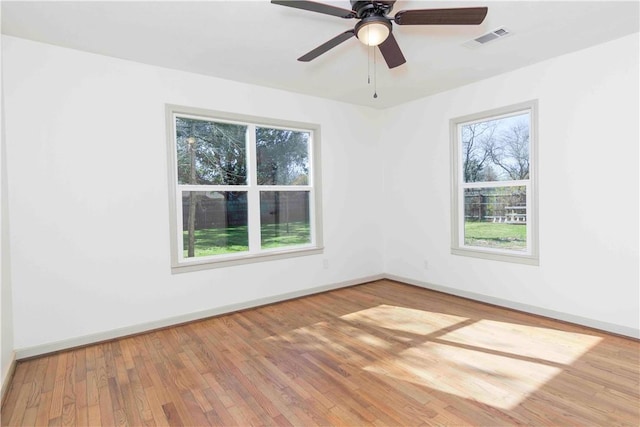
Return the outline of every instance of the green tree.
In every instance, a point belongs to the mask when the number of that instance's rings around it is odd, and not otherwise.
[[[246,183],[246,126],[185,118],[178,117],[176,121],[176,138],[178,165],[178,184],[204,185],[208,184],[241,185]],[[203,196],[194,191],[190,191],[189,195],[187,224],[188,244],[187,252],[189,257],[195,256],[195,242],[196,212]],[[231,192],[225,192],[225,203],[234,197],[239,193]]]
[[[176,119],[177,138],[178,170],[178,180],[180,184],[196,184],[241,185],[246,184],[246,126],[233,124],[183,118]],[[195,182],[193,182],[192,171],[191,155],[195,155]]]
[[[308,183],[308,139],[309,135],[307,132],[257,127],[256,132],[257,164],[257,179],[259,185],[304,185]]]
[[[487,144],[492,140],[496,127],[495,122],[480,122],[462,126],[462,144],[463,172],[464,182],[476,182],[485,180],[485,168],[490,158],[490,154],[486,149]]]
[[[306,185],[308,181],[309,160],[308,145],[309,134],[305,132],[258,127],[256,131],[257,171],[257,180],[259,185]],[[285,232],[289,233],[289,215],[290,193],[277,191],[273,195],[275,207],[273,212],[275,225],[274,232],[278,234],[281,221],[286,224]]]
[[[492,163],[502,170],[511,180],[521,180],[529,178],[529,169],[530,165],[529,156],[529,140],[530,136],[528,124],[523,122],[517,122],[512,124],[505,130],[493,141],[486,146]]]

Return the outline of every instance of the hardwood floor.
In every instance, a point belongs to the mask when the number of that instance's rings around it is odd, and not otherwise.
[[[543,425],[636,426],[640,424],[639,366],[640,342],[389,281],[383,280],[51,355],[19,362],[2,411],[2,425],[128,425],[132,426],[153,425],[276,425],[280,426],[341,425],[417,426],[424,425]]]

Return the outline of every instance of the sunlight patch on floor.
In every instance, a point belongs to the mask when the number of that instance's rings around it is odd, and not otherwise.
[[[308,352],[311,357],[321,357],[327,351],[336,362],[332,369],[344,362],[370,373],[417,386],[458,396],[502,409],[512,409],[600,342],[602,338],[590,335],[540,327],[486,319],[474,319],[442,313],[389,305],[381,305],[340,316],[343,321],[337,323],[324,321],[292,330],[266,340],[296,347],[298,351]],[[387,352],[388,357],[379,357],[373,364],[367,356],[367,348],[374,348]],[[362,343],[354,347],[351,340]],[[353,348],[360,350],[354,354]]]
[[[560,368],[514,358],[487,353],[480,350],[469,350],[443,344],[429,342],[408,349],[382,364],[377,363],[364,368],[370,372],[386,375],[402,381],[409,381],[416,384],[500,408],[509,409],[518,404],[528,395],[560,372]]]
[[[381,348],[387,348],[390,346],[389,342],[369,334],[358,333],[356,337],[360,341],[370,346]]]
[[[355,322],[359,322],[372,325],[372,326],[401,331],[419,335],[427,335],[442,329],[469,319],[464,317],[425,311],[383,304],[378,306],[356,312],[341,316],[342,319]]]
[[[280,345],[284,345],[295,346],[297,351],[306,352],[312,352],[321,351],[330,353],[338,359],[355,363],[361,361],[360,356],[354,354],[348,341],[351,339],[355,339],[360,342],[365,343],[367,347],[374,347],[378,349],[388,349],[392,344],[385,340],[352,327],[347,327],[343,325],[334,325],[327,322],[317,322],[317,323],[288,331],[288,332],[264,338],[264,341]]]
[[[512,408],[563,370],[564,366],[572,363],[599,342],[601,338],[588,335],[513,323],[488,320],[480,320],[470,323],[468,318],[406,308],[383,305],[347,315],[343,319],[367,323],[381,328],[398,330],[424,336],[424,340],[414,336],[415,345],[390,358],[365,367],[367,371],[424,386],[437,390],[505,409]],[[450,328],[441,335],[436,332],[443,328]]]
[[[439,338],[446,341],[478,347],[485,349],[514,354],[519,356],[539,359],[562,364],[571,364],[587,351],[601,341],[599,337],[576,333],[512,323],[487,320],[479,320],[473,324],[447,333]]]

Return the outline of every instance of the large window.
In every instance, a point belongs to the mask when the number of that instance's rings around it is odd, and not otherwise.
[[[538,264],[536,182],[536,101],[526,103],[458,118],[451,120],[452,168],[452,250],[453,254],[532,264]]]
[[[175,272],[321,252],[321,238],[319,175],[319,126],[301,123],[283,122],[175,106],[167,106],[171,208],[172,267]]]

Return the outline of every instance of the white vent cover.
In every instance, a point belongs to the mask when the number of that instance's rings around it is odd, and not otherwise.
[[[485,44],[508,36],[512,34],[509,30],[503,27],[497,29],[475,38],[464,43],[462,45],[469,48],[476,48]]]

